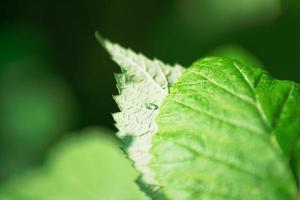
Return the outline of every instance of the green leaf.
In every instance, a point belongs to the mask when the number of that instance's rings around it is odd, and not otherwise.
[[[248,66],[259,67],[263,67],[263,65],[261,61],[245,49],[237,45],[225,45],[227,46],[223,46],[216,49],[209,54],[211,56],[220,56],[237,60],[244,64],[245,64]]]
[[[0,195],[0,200],[84,200],[93,200],[97,199],[114,200],[144,200],[148,199],[144,195],[138,188],[134,182],[138,174],[130,165],[129,161],[125,158],[118,146],[118,144],[110,135],[102,135],[107,131],[95,129],[88,129],[79,136],[66,140],[52,151],[44,167],[28,173],[22,176],[14,178],[2,188]]]
[[[298,104],[300,100],[300,88],[298,84],[288,81],[282,81],[274,79],[266,72],[261,69],[246,66],[232,59],[212,57],[195,62],[191,68],[187,69],[178,82],[172,87],[171,91],[162,104],[157,120],[159,132],[153,136],[151,152],[152,156],[150,166],[157,182],[161,187],[160,192],[170,199],[186,200],[203,199],[223,200],[227,199],[248,200],[296,200],[297,192],[296,182],[289,164],[292,153],[296,149],[300,133],[300,108]]]
[[[183,67],[178,65],[172,66],[165,64],[157,59],[151,60],[147,58],[142,54],[138,54],[129,49],[126,49],[103,38],[98,34],[96,32],[96,38],[108,52],[112,57],[112,58],[121,68],[122,74],[116,74],[117,86],[120,94],[114,98],[119,107],[120,112],[113,114],[116,125],[119,131],[118,136],[122,139],[125,144],[125,149],[133,162],[135,167],[141,172],[143,181],[149,184],[155,184],[155,181],[151,172],[148,167],[148,163],[151,158],[149,152],[152,137],[155,132],[157,132],[157,126],[155,122],[155,117],[157,116],[160,105],[163,99],[168,95],[170,86],[175,83],[182,73]]]

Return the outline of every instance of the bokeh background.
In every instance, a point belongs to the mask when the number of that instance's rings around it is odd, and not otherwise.
[[[277,0],[138,0],[91,0],[77,1],[49,0],[0,0],[0,186],[8,178],[40,164],[50,148],[67,135],[78,134],[76,130],[91,126],[101,126],[115,131],[111,113],[118,111],[111,95],[117,94],[113,73],[119,71],[118,67],[110,60],[108,55],[97,42],[94,36],[95,31],[99,31],[104,37],[143,53],[151,58],[155,57],[172,64],[176,62],[187,67],[195,60],[228,45],[236,45],[245,49],[257,57],[274,77],[300,82],[300,0],[285,1]]]

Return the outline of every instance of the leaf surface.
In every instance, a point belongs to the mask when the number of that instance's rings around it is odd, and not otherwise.
[[[227,199],[248,200],[296,200],[297,192],[296,182],[289,164],[292,154],[297,147],[300,133],[300,108],[297,104],[300,100],[300,88],[298,84],[288,81],[282,81],[274,79],[266,72],[261,69],[246,66],[232,59],[226,58],[211,57],[195,62],[191,68],[187,69],[180,79],[173,87],[161,106],[157,121],[159,132],[155,134],[152,141],[153,145],[151,149],[152,157],[150,165],[163,194],[169,199],[187,200],[202,199],[223,200]]]
[[[141,172],[143,181],[149,184],[156,184],[148,165],[150,158],[149,150],[153,134],[157,131],[157,126],[155,122],[155,117],[157,116],[160,105],[163,100],[169,92],[169,88],[181,75],[184,69],[179,65],[171,66],[156,59],[151,60],[141,54],[138,54],[129,49],[126,49],[103,38],[98,34],[96,34],[97,39],[112,57],[112,59],[121,67],[121,73],[116,75],[117,87],[120,94],[114,97],[115,100],[119,107],[120,112],[113,114],[113,117],[116,122],[116,126],[119,130],[118,135],[123,141],[126,144],[124,145],[129,157],[133,162],[135,167]]]

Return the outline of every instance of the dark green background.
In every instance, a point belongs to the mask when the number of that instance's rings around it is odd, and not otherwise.
[[[217,48],[229,44],[239,45],[253,53],[276,78],[300,82],[300,4],[298,0],[285,1],[273,0],[229,0],[225,1],[215,0],[121,0],[49,1],[33,0],[23,1],[1,0],[0,7],[0,159],[0,179],[2,180],[12,174],[18,173],[43,159],[44,153],[64,135],[88,126],[99,125],[114,129],[111,113],[118,111],[111,95],[117,94],[113,73],[120,71],[95,39],[94,33],[97,29],[102,35],[125,46],[141,52],[150,57],[156,57],[168,63],[177,62],[188,67],[193,61],[206,55]]]

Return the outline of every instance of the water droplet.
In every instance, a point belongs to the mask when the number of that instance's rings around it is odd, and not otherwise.
[[[146,103],[145,105],[147,109],[152,110],[157,110],[158,109],[158,105],[157,105],[153,103]]]

